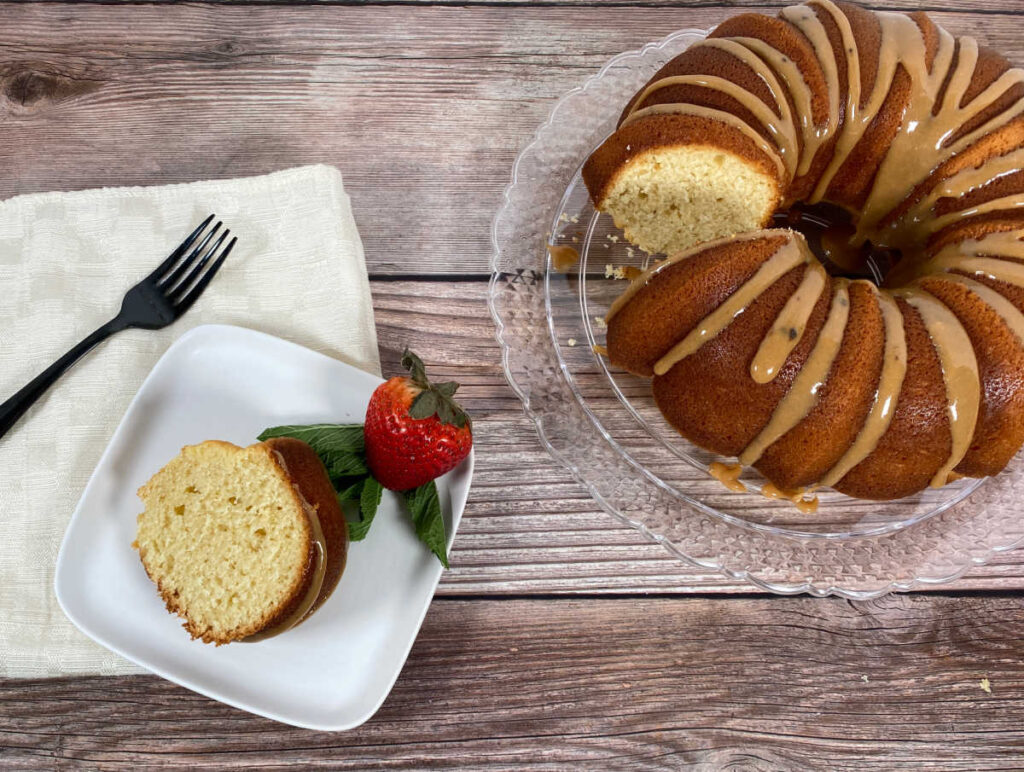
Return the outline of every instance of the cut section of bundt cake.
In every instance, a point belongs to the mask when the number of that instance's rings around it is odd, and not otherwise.
[[[705,140],[715,134],[716,123],[698,115],[665,115],[656,115],[643,122],[623,127],[591,157],[584,169],[585,181],[603,211],[611,215],[630,241],[651,253],[670,253],[719,236],[760,228],[779,206],[784,182],[783,170],[764,147],[764,142],[740,131],[722,136],[713,144]]]
[[[736,16],[665,65],[626,105],[617,129],[587,160],[582,174],[596,208],[611,215],[629,239],[647,250],[671,255],[634,280],[608,314],[607,348],[611,363],[652,379],[655,402],[672,425],[700,446],[758,468],[775,486],[789,491],[827,485],[857,497],[892,500],[964,476],[996,475],[1024,444],[1024,72],[968,37],[956,39],[921,13],[872,12],[842,1],[811,0],[782,10],[777,19],[753,13]],[[797,232],[760,229],[788,207],[819,204],[845,210],[853,221],[843,263],[829,274]],[[867,280],[863,257],[874,246],[896,257],[880,287]]]
[[[342,574],[347,546],[347,529],[327,473],[314,451],[302,441],[283,437],[243,448],[215,440],[186,447],[138,491],[146,510],[139,516],[136,546],[147,574],[154,581],[169,611],[179,614],[192,637],[219,644],[277,634],[303,621],[330,594]]]

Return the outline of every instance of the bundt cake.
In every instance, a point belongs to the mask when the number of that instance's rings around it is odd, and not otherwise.
[[[348,541],[347,526],[326,470],[311,446],[294,438],[276,438],[244,448],[216,440],[186,447],[138,491],[146,509],[139,517],[136,546],[144,567],[171,612],[179,614],[192,637],[219,644],[240,640],[256,641],[282,633],[308,618],[330,595],[343,573]]]
[[[607,349],[611,364],[653,379],[655,402],[671,424],[695,444],[755,467],[775,486],[788,490],[829,486],[855,497],[893,500],[963,476],[990,476],[1005,468],[1024,440],[1024,72],[968,37],[955,39],[923,14],[871,12],[849,4],[812,0],[782,10],[777,18],[751,13],[733,17],[663,67],[626,107],[617,129],[587,160],[582,174],[596,208],[611,215],[630,241],[647,250],[670,254],[633,281],[608,314]],[[851,252],[872,245],[898,255],[877,287],[863,265],[827,270],[799,232],[767,227],[794,204],[841,207],[849,213]]]

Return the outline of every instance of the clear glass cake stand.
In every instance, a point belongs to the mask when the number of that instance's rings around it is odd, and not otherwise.
[[[490,300],[506,376],[537,428],[541,443],[566,467],[604,509],[682,559],[778,593],[834,594],[860,599],[950,580],[1024,540],[1018,501],[1024,500],[1024,464],[1019,457],[996,479],[968,480],[893,502],[855,500],[832,490],[821,491],[818,511],[802,515],[792,503],[760,496],[763,479],[751,469],[741,475],[746,492],[732,492],[708,474],[709,463],[723,460],[687,442],[666,424],[654,405],[649,382],[611,368],[593,348],[604,343],[603,319],[611,302],[626,286],[615,270],[629,266],[644,267],[650,257],[628,245],[608,217],[593,211],[578,170],[587,156],[610,133],[622,104],[666,61],[707,34],[700,30],[682,30],[640,49],[618,55],[581,86],[563,96],[517,160],[492,229],[493,256]],[[548,246],[576,249],[580,259],[567,268],[557,264]]]

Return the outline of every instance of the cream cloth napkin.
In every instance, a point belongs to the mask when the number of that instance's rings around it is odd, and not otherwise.
[[[199,301],[174,325],[159,331],[128,330],[103,343],[60,380],[0,442],[0,677],[38,677],[77,674],[123,674],[143,671],[91,641],[63,616],[53,593],[54,568],[62,536],[83,489],[121,417],[146,375],[170,344],[191,327],[210,322],[236,324],[283,337],[379,375],[380,371],[370,291],[361,242],[339,172],[330,166],[310,166],[252,178],[159,187],[110,189],[26,195],[0,202],[0,401],[6,399],[75,343],[116,313],[124,292],[154,268],[206,216],[214,211],[238,237],[238,245]]]

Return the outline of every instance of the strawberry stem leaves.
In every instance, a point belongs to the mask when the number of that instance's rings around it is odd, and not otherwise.
[[[432,385],[427,377],[423,361],[406,347],[402,357],[402,366],[409,371],[411,381],[422,391],[413,399],[408,411],[411,418],[419,420],[427,419],[436,414],[441,423],[453,425],[461,429],[469,422],[469,417],[453,398],[459,387],[459,383],[452,381]]]
[[[409,416],[415,419],[426,419],[438,412],[440,401],[440,395],[435,391],[430,388],[419,393],[414,399],[409,408]]]
[[[406,348],[403,353],[401,364],[403,368],[409,371],[412,381],[421,388],[425,389],[429,387],[429,381],[427,378],[424,364],[420,358],[413,352],[410,349]]]

